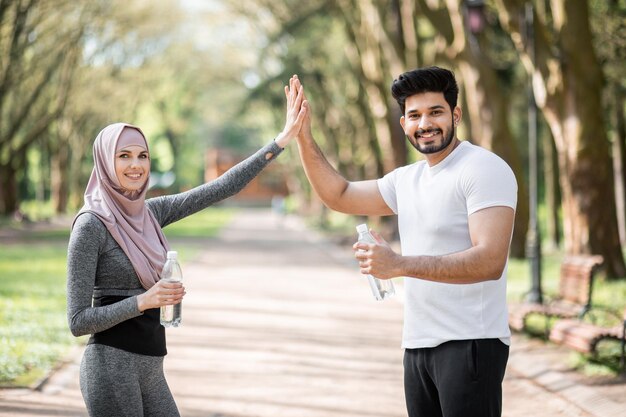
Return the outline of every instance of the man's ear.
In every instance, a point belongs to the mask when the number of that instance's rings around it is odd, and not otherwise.
[[[401,124],[403,131],[405,127],[405,117],[403,116],[401,116],[400,120],[400,124]]]
[[[458,126],[459,122],[460,123],[462,116],[462,112],[461,108],[457,106],[453,111],[453,118],[454,126]]]

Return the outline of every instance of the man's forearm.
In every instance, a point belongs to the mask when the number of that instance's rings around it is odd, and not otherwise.
[[[301,133],[297,139],[299,151],[305,173],[314,190],[325,204],[331,209],[339,211],[343,211],[338,202],[349,185],[348,181],[330,165],[310,133],[305,134]]]
[[[444,283],[461,284],[468,284],[492,280],[496,280],[500,278],[506,264],[506,259],[493,259],[476,248],[472,248],[465,251],[441,256],[402,256],[399,260],[396,275]]]
[[[337,171],[331,166],[314,140],[309,131],[301,132],[298,138],[299,150],[305,172],[313,188],[326,206],[333,210],[348,214],[361,215],[389,215],[394,214],[380,194],[376,180],[348,181]]]
[[[470,215],[468,222],[472,245],[467,249],[454,253],[438,256],[423,256],[403,257],[397,261],[403,272],[399,275],[447,283],[473,283],[500,279],[506,265],[513,227],[514,217],[514,210],[506,206],[496,206],[480,210]]]

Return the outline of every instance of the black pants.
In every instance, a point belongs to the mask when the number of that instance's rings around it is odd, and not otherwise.
[[[473,340],[450,341],[433,348],[406,349],[404,357],[404,383],[407,408],[409,417],[500,417],[502,409],[502,384],[510,348],[498,339],[478,339]]]

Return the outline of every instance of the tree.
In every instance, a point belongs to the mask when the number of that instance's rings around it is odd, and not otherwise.
[[[594,43],[603,71],[606,81],[606,85],[604,93],[604,104],[610,117],[606,120],[609,130],[609,136],[612,143],[613,160],[616,195],[616,204],[621,245],[626,244],[626,115],[626,108],[624,104],[626,100],[626,80],[623,76],[626,72],[626,2],[617,0],[592,0],[590,3],[591,25]]]
[[[529,53],[528,39],[524,35],[524,19],[527,2],[520,0],[497,0],[500,21],[510,34],[527,72],[532,79],[535,99],[549,126],[557,147],[564,219],[565,251],[572,254],[588,253],[601,254],[604,258],[608,275],[614,277],[626,276],[626,266],[622,255],[617,226],[612,166],[601,97],[604,80],[601,67],[592,42],[590,27],[588,2],[584,0],[552,0],[545,16],[536,13],[533,20],[535,37],[534,56]]]
[[[72,2],[59,0],[41,3],[35,0],[0,1],[0,195],[0,216],[12,213],[18,208],[17,175],[25,169],[26,152],[47,130],[61,112],[67,100],[74,71],[79,54],[78,45],[83,33],[74,23],[81,18],[82,8]]]
[[[386,173],[407,163],[407,148],[404,134],[399,123],[400,115],[397,105],[390,95],[390,81],[404,70],[402,45],[398,45],[401,22],[397,18],[400,13],[397,2],[385,5],[369,0],[335,0],[344,24],[350,45],[355,53],[349,55],[349,60],[353,69],[352,73],[363,83],[373,123],[380,148],[388,150],[383,156],[383,166]]]
[[[440,39],[436,43],[439,47],[437,59],[447,61],[451,65],[459,69],[466,103],[464,114],[469,120],[471,140],[501,156],[511,167],[518,180],[518,201],[513,238],[511,244],[511,256],[524,258],[529,217],[528,202],[528,194],[522,161],[511,127],[510,113],[512,96],[509,92],[517,87],[513,81],[511,63],[501,56],[494,56],[504,35],[497,25],[488,25],[485,7],[480,7],[471,11],[462,1],[448,1],[443,4],[421,0],[417,2],[420,10],[436,30]]]
[[[124,2],[124,7],[119,7],[122,1],[86,2],[81,19],[73,23],[84,33],[77,47],[81,54],[74,67],[75,73],[72,79],[72,87],[61,113],[57,115],[46,136],[51,158],[51,199],[56,212],[63,213],[69,209],[76,210],[81,204],[85,184],[91,170],[90,152],[92,140],[100,129],[111,122],[122,121],[137,123],[138,111],[151,99],[151,93],[164,77],[168,66],[161,66],[161,72],[156,71],[149,65],[170,45],[174,30],[178,25],[177,7],[171,2],[164,1],[154,5],[138,2]],[[162,31],[162,23],[170,30]]]

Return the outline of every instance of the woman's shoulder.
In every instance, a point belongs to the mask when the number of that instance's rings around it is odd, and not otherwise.
[[[80,234],[101,235],[99,234],[106,235],[107,231],[106,227],[96,214],[87,211],[79,214],[75,220],[73,225],[72,232],[74,234]]]

